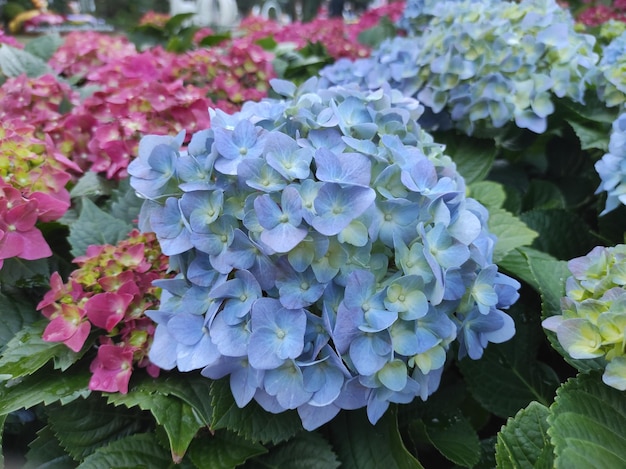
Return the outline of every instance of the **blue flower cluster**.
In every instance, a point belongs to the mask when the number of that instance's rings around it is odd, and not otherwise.
[[[612,40],[603,50],[601,59],[598,65],[598,73],[596,78],[598,94],[600,98],[608,107],[621,106],[626,103],[626,32]]]
[[[416,122],[423,109],[417,101],[387,87],[372,91],[340,86],[320,89],[315,76],[299,87],[289,82],[275,79],[271,86],[285,99],[246,103],[234,116],[211,110],[211,128],[195,133],[185,151],[180,148],[184,137],[148,136],[141,140],[138,158],[129,165],[132,186],[145,200],[140,218],[142,229],[154,231],[179,277],[157,282],[163,291],[159,310],[147,313],[158,324],[149,358],[162,369],[200,370],[204,376],[214,379],[229,376],[233,396],[241,408],[253,399],[271,413],[296,408],[306,429],[313,429],[332,419],[340,410],[366,407],[370,421],[375,423],[392,403],[408,403],[417,396],[425,400],[437,387],[452,343],[458,343],[458,357],[480,358],[487,343],[507,341],[516,332],[512,318],[502,311],[518,299],[519,283],[498,271],[491,258],[495,239],[486,229],[487,209],[465,195],[465,184],[450,158]]]
[[[607,192],[607,198],[604,210],[600,213],[603,215],[610,212],[621,205],[626,205],[626,113],[622,113],[613,123],[609,143],[608,152],[595,164],[595,168],[601,179],[601,183],[595,193]]]
[[[596,246],[587,255],[573,259],[568,262],[568,267],[572,275],[566,281],[566,296],[561,299],[562,314],[549,317],[543,321],[543,327],[556,333],[560,344],[568,355],[575,359],[592,359],[603,358],[606,364],[602,380],[608,385],[622,391],[626,390],[626,356],[624,348],[626,328],[626,245],[621,244],[613,247]]]
[[[454,127],[469,135],[494,136],[506,125],[513,122],[518,127],[542,134],[547,128],[547,119],[554,111],[554,97],[567,98],[582,104],[586,87],[594,78],[598,56],[593,50],[595,38],[575,31],[571,14],[551,0],[524,0],[518,3],[495,0],[409,0],[401,23],[410,35],[386,40],[367,58],[354,61],[340,60],[320,71],[325,83],[340,84],[356,81],[365,88],[376,89],[384,81],[409,96],[414,96],[428,109],[420,122],[427,130],[439,130]]]

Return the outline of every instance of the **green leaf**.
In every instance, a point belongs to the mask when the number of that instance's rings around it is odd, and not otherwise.
[[[397,34],[397,29],[392,21],[387,17],[385,16],[381,18],[376,26],[364,30],[359,33],[357,39],[359,43],[374,48],[378,47],[385,39],[393,37]]]
[[[519,411],[514,418],[509,418],[506,424],[497,435],[496,454],[497,467],[503,469],[549,469],[553,467],[553,449],[547,433],[548,427],[547,418],[549,414],[548,408],[534,400],[526,408]]]
[[[9,341],[22,329],[26,326],[41,318],[40,314],[38,314],[33,305],[21,299],[8,296],[0,292],[0,352],[2,352]]]
[[[59,47],[64,43],[64,39],[57,33],[52,32],[38,37],[33,38],[26,43],[24,50],[30,53],[46,62],[50,59]]]
[[[81,356],[71,350],[62,342],[47,342],[42,339],[42,334],[49,321],[43,320],[23,328],[6,344],[6,348],[0,358],[0,379],[14,379],[33,373],[53,359],[59,359],[66,363],[73,363]]]
[[[182,27],[183,27],[184,23],[189,22],[193,17],[195,13],[183,13],[172,16],[165,24],[163,29],[171,35],[177,34]]]
[[[548,406],[553,398],[554,392],[560,381],[554,370],[544,363],[536,359],[538,350],[544,337],[539,321],[539,315],[532,311],[526,311],[523,305],[516,304],[508,311],[516,323],[516,334],[510,341],[500,344],[489,344],[480,360],[472,360],[466,357],[457,364],[473,397],[486,409],[498,416],[504,418],[511,416],[534,400]]]
[[[563,195],[558,187],[551,182],[543,180],[534,179],[530,181],[527,193],[525,195],[522,202],[522,210],[526,211],[536,209],[560,209],[565,208],[566,203]]]
[[[16,383],[11,382],[7,385],[0,386],[0,415],[5,415],[23,408],[27,409],[41,403],[48,405],[55,402],[68,403],[80,397],[85,397],[89,395],[88,384],[91,375],[85,370],[73,372],[56,373],[49,369],[42,369],[38,373],[22,378]]]
[[[469,196],[475,199],[484,205],[490,210],[493,209],[502,208],[507,196],[506,192],[502,184],[491,181],[479,181],[469,185]]]
[[[7,417],[6,413],[5,415],[0,415],[0,448],[3,448],[3,437],[4,425]],[[4,451],[0,451],[0,466],[5,467],[4,464],[5,464],[4,457]]]
[[[250,441],[229,431],[217,431],[214,435],[194,440],[189,449],[189,458],[198,468],[225,469],[232,469],[242,464],[252,457],[266,453],[267,449],[258,443]]]
[[[135,225],[144,201],[137,196],[135,191],[130,186],[130,179],[128,178],[123,180],[118,188],[112,192],[111,196],[112,200],[109,212],[114,218],[125,221],[128,225]]]
[[[112,190],[112,183],[93,171],[86,171],[76,183],[70,192],[72,198],[95,196],[97,197],[110,194]]]
[[[593,372],[568,380],[558,391],[548,419],[550,426],[548,432],[555,449],[555,467],[559,469],[580,468],[584,467],[608,469],[626,467],[626,435],[623,430],[626,426],[626,408],[624,404],[624,393],[602,383],[600,372]]]
[[[330,444],[318,433],[306,432],[308,433],[302,433],[272,449],[270,453],[266,456],[259,458],[259,467],[270,469],[281,469],[285,468],[296,469],[334,469],[338,468],[340,464]]]
[[[398,430],[396,411],[390,408],[374,427],[368,420],[364,410],[340,412],[330,424],[333,438],[333,442],[343,469],[424,469],[420,463],[405,447]]]
[[[217,46],[223,42],[227,40],[231,39],[232,35],[230,32],[226,32],[218,34],[216,33],[203,37],[200,41],[198,45],[200,47],[212,47]],[[256,43],[262,47],[264,46],[260,40]]]
[[[437,134],[435,141],[445,144],[445,153],[451,157],[454,161],[460,174],[464,177],[467,185],[484,179],[489,172],[495,159],[496,151],[496,146],[492,140],[482,139],[461,135]]]
[[[26,454],[26,463],[22,469],[65,469],[76,466],[73,460],[60,445],[49,426],[46,426],[37,432],[37,438],[30,443],[28,452]]]
[[[52,69],[49,67],[45,61],[27,51],[18,49],[5,44],[0,49],[0,70],[6,77],[16,77],[25,73],[29,77],[38,77],[48,73],[53,73]]]
[[[471,467],[478,463],[481,453],[479,438],[476,432],[468,420],[459,412],[454,414],[433,419],[425,422],[425,432],[428,439],[441,454],[454,463],[464,467]]]
[[[122,405],[129,407],[137,406],[142,409],[150,411],[159,425],[163,427],[167,435],[171,450],[172,459],[176,462],[180,462],[184,456],[192,440],[197,433],[205,424],[191,406],[177,397],[154,393],[137,391],[127,394],[108,394],[108,402],[112,403],[117,406]]]
[[[265,411],[254,401],[250,402],[246,407],[242,408],[237,407],[231,392],[228,378],[212,382],[211,393],[213,411],[212,428],[216,430],[226,428],[252,441],[259,441],[264,444],[270,442],[274,444],[287,440],[303,430],[300,419],[295,411],[288,411],[277,414],[272,414]]]
[[[498,263],[511,251],[522,246],[530,245],[537,237],[538,233],[527,226],[524,222],[507,211],[503,209],[492,209],[489,216],[488,225],[490,232],[498,237],[494,250],[493,258],[495,263]]]
[[[50,270],[50,259],[26,260],[14,257],[5,260],[2,269],[0,269],[0,285],[11,285],[19,288],[37,286],[49,286]]]
[[[168,453],[159,443],[155,435],[150,433],[144,433],[127,436],[112,442],[96,450],[83,461],[78,467],[78,469],[99,469],[122,468],[174,468],[179,466],[174,464],[170,458]]]
[[[586,119],[579,119],[572,117],[566,119],[569,125],[571,126],[579,140],[582,150],[597,149],[604,151],[608,151],[608,146],[610,134],[610,125],[591,121]]]
[[[539,234],[532,243],[532,247],[539,250],[550,254],[558,259],[568,260],[588,253],[598,242],[596,238],[591,235],[589,226],[576,213],[560,209],[551,209],[547,210],[534,210],[520,214],[520,219]]]
[[[82,202],[83,206],[77,221],[71,225],[68,240],[72,247],[71,253],[75,256],[83,255],[89,245],[115,244],[126,237],[133,227],[125,221],[117,219],[110,214],[96,206],[94,203],[87,198],[82,198]]]
[[[138,431],[143,426],[138,414],[126,411],[125,413],[116,412],[99,396],[93,394],[87,399],[74,400],[70,405],[52,407],[47,409],[48,421],[50,427],[62,446],[72,457],[78,461],[82,460],[97,449],[113,441]]]

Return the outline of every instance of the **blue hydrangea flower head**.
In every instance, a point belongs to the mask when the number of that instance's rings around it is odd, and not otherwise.
[[[626,113],[622,113],[613,123],[610,138],[608,152],[595,164],[595,168],[600,177],[601,182],[595,194],[606,192],[607,197],[604,210],[600,213],[603,215],[612,211],[622,205],[626,205]]]
[[[137,191],[145,189],[147,176],[169,174],[167,196],[155,196],[144,203],[143,214],[179,273],[176,283],[164,283],[164,302],[150,315],[158,325],[150,355],[162,368],[189,371],[196,369],[213,380],[229,376],[235,402],[241,407],[254,400],[270,413],[296,409],[305,429],[315,429],[342,411],[365,407],[374,424],[392,403],[407,403],[418,397],[425,400],[436,390],[453,343],[457,342],[460,357],[479,358],[489,342],[504,342],[514,334],[513,320],[504,312],[517,298],[519,283],[497,271],[492,261],[494,239],[487,229],[488,212],[476,201],[466,197],[465,182],[444,150],[417,122],[424,109],[413,97],[403,95],[385,83],[373,91],[355,86],[320,86],[320,79],[313,78],[300,86],[276,79],[273,90],[283,98],[246,103],[240,112],[230,115],[212,110],[211,129],[196,132],[187,148],[173,148],[167,139],[155,158],[144,157],[130,181]],[[451,57],[450,64],[463,78],[474,68]],[[145,148],[164,143],[147,136]]]
[[[555,98],[566,98],[582,104],[586,88],[596,81],[598,55],[594,51],[595,37],[576,32],[571,14],[552,0],[523,0],[519,2],[494,0],[409,0],[399,25],[407,32],[407,37],[396,37],[385,41],[367,58],[354,60],[351,69],[348,60],[340,61],[321,70],[321,85],[354,83],[366,89],[378,89],[385,81],[406,95],[416,97],[426,108],[420,123],[428,130],[444,130],[454,127],[469,135],[493,136],[506,126],[514,126],[540,134],[547,130],[547,117],[554,113]]]

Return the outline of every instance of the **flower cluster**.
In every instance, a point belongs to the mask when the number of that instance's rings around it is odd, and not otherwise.
[[[70,196],[65,187],[71,177],[64,162],[54,158],[49,150],[51,145],[35,136],[35,128],[19,120],[6,118],[0,130],[0,269],[5,259],[16,257],[29,260],[40,259],[51,255],[51,249],[36,226],[37,222],[47,222],[59,219],[70,207]]]
[[[57,272],[53,273],[50,281],[51,287],[37,307],[50,320],[43,334],[43,339],[52,342],[62,342],[76,353],[82,349],[92,329],[97,331],[99,341],[96,356],[90,367],[92,374],[89,384],[89,389],[110,392],[128,392],[128,384],[134,365],[145,368],[150,375],[156,377],[159,373],[159,368],[149,361],[147,354],[154,332],[154,324],[144,313],[147,309],[159,304],[160,291],[152,282],[167,277],[168,259],[161,252],[156,238],[153,233],[142,234],[135,230],[126,239],[115,246],[109,245],[90,246],[85,255],[73,260],[80,267],[73,271],[65,284]]]
[[[600,213],[603,215],[615,209],[621,205],[626,205],[626,113],[619,116],[613,123],[609,144],[609,151],[600,160],[596,162],[595,167],[601,179],[601,183],[596,192],[596,194],[603,192],[607,192],[607,198],[604,210]]]
[[[615,21],[626,22],[626,0],[615,0],[609,3],[611,4],[601,3],[595,1],[584,1],[587,5],[577,16],[577,21],[587,26],[599,26],[611,21]]]
[[[201,370],[203,375],[213,379],[228,376],[235,401],[241,408],[253,399],[271,413],[296,408],[306,428],[312,429],[332,419],[340,410],[366,407],[370,421],[377,422],[391,402],[406,403],[418,396],[425,400],[438,386],[451,343],[458,342],[458,357],[480,358],[488,342],[503,342],[514,334],[514,321],[503,311],[517,299],[519,283],[499,272],[492,262],[494,238],[486,229],[488,213],[481,204],[465,196],[465,184],[450,158],[416,122],[423,109],[417,101],[387,87],[372,92],[350,87],[319,89],[315,76],[299,87],[284,80],[272,80],[272,87],[285,99],[248,102],[233,116],[212,109],[211,128],[194,134],[186,150],[180,149],[185,136],[145,136],[140,143],[138,157],[128,167],[132,187],[145,199],[139,226],[156,234],[163,251],[180,270],[179,277],[158,283],[164,289],[159,309],[146,313],[158,324],[149,358],[162,369]]]
[[[454,126],[469,135],[492,135],[513,121],[517,127],[540,133],[546,132],[548,118],[554,111],[554,96],[582,103],[587,84],[591,79],[598,57],[593,50],[595,37],[576,32],[570,14],[552,1],[525,0],[519,3],[488,0],[409,1],[403,23],[411,35],[387,40],[368,58],[353,62],[339,61],[322,72],[325,79],[334,84],[356,80],[369,89],[376,89],[384,80],[407,95],[415,95],[428,110],[421,122],[425,128],[436,130]]]
[[[157,12],[150,10],[141,17],[138,22],[138,26],[143,26],[148,25],[153,26],[157,28],[164,28],[167,23],[171,18],[171,15],[165,13]]]
[[[626,103],[626,80],[624,72],[626,69],[626,31],[613,40],[603,48],[602,56],[598,65],[598,73],[596,79],[596,83],[599,97],[609,107],[620,106]]]
[[[607,363],[602,379],[607,385],[622,390],[626,390],[626,357],[625,353],[626,307],[626,245],[621,244],[613,247],[595,247],[587,255],[568,261],[568,267],[572,275],[566,282],[566,295],[561,301],[562,314],[549,317],[543,321],[543,327],[556,333],[559,343],[573,359],[592,359],[604,357]]]

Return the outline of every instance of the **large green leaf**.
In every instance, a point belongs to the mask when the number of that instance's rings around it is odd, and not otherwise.
[[[422,469],[423,467],[417,459],[409,453],[403,443],[398,429],[396,412],[390,408],[374,427],[368,420],[364,410],[340,412],[331,423],[333,442],[343,469]]]
[[[16,77],[20,75],[25,74],[30,77],[38,77],[48,73],[53,73],[51,69],[44,60],[27,51],[18,49],[4,44],[0,49],[0,70],[6,77]]]
[[[609,124],[590,121],[586,119],[580,119],[573,116],[566,119],[568,123],[571,126],[579,140],[582,150],[597,149],[604,151],[608,151],[608,147],[610,132],[610,126]]]
[[[501,208],[505,202],[507,195],[503,186],[499,183],[491,181],[479,181],[469,185],[469,196],[477,200],[491,210],[492,209]]]
[[[139,213],[144,201],[137,196],[135,191],[130,186],[129,179],[124,179],[118,188],[112,192],[112,202],[110,206],[110,214],[117,219],[122,220],[131,225],[135,225],[138,218]]]
[[[46,62],[50,59],[59,47],[64,43],[64,39],[60,35],[60,34],[52,32],[41,36],[30,39],[25,45],[24,50],[30,53]]]
[[[514,305],[509,312],[515,321],[516,333],[512,339],[502,344],[489,344],[480,360],[463,359],[458,364],[473,397],[486,409],[500,417],[506,418],[511,416],[534,400],[538,401],[547,406],[553,400],[554,392],[560,381],[554,370],[544,363],[536,359],[538,349],[544,337],[539,321],[540,317],[536,312],[526,310],[524,305]]]
[[[71,253],[75,256],[83,255],[89,245],[115,244],[126,237],[133,227],[125,221],[116,218],[107,212],[101,209],[87,198],[82,198],[82,208],[78,220],[70,226],[70,233],[68,240],[72,247]]]
[[[47,342],[42,339],[42,335],[48,320],[29,325],[21,330],[7,343],[0,360],[0,380],[13,379],[33,373],[53,359],[59,363],[63,364],[65,368],[76,361],[81,355],[70,350],[63,342]]]
[[[259,441],[264,444],[270,442],[275,444],[287,440],[303,430],[300,419],[295,411],[288,411],[278,414],[271,414],[262,409],[254,400],[242,409],[237,406],[231,392],[228,378],[212,382],[211,393],[213,410],[212,429],[226,428],[252,441]]]
[[[445,144],[445,153],[453,158],[459,172],[465,179],[468,184],[484,179],[489,172],[495,159],[496,151],[496,147],[492,139],[481,139],[460,135],[445,133],[447,134],[437,134],[436,141]]]
[[[496,460],[498,469],[549,469],[553,467],[553,448],[547,433],[548,427],[547,419],[549,412],[547,407],[533,400],[526,408],[519,411],[514,418],[509,418],[506,424],[498,434],[496,449]]]
[[[47,409],[48,421],[50,427],[62,446],[73,458],[79,461],[85,458],[99,448],[108,444],[113,441],[138,431],[143,424],[138,413],[129,411],[123,413],[114,411],[113,407],[107,405],[104,399],[92,394],[89,398],[76,400],[69,405],[51,407]]]
[[[626,467],[626,407],[624,403],[624,393],[602,383],[600,372],[592,372],[567,381],[557,392],[557,397],[550,409],[548,434],[555,448],[555,468],[560,469],[580,468],[609,469]]]
[[[282,469],[286,468],[295,469],[334,469],[338,468],[340,464],[330,444],[318,433],[307,432],[300,434],[286,442],[279,445],[271,450],[271,452],[258,460],[258,465],[252,464],[252,467],[256,467],[266,469]],[[214,466],[203,466],[206,467],[216,467]]]
[[[0,352],[3,350],[5,345],[23,328],[41,317],[36,311],[32,304],[21,299],[8,296],[0,292]]]
[[[61,446],[58,440],[48,425],[37,432],[37,438],[30,443],[28,452],[26,454],[26,463],[22,469],[65,469],[75,466],[75,463],[71,457]]]
[[[78,469],[99,469],[122,468],[155,468],[164,469],[180,467],[171,460],[167,451],[159,443],[155,435],[148,433],[129,435],[113,442],[96,450],[85,459],[78,467]]]
[[[129,407],[137,406],[144,410],[150,411],[158,424],[162,426],[166,433],[170,444],[172,459],[176,462],[180,462],[184,456],[192,440],[205,423],[188,403],[173,395],[166,395],[155,392],[146,392],[139,390],[135,390],[126,394],[108,394],[108,402],[112,403],[117,406],[122,405]]]
[[[464,467],[472,467],[479,462],[481,453],[480,442],[477,433],[470,423],[460,412],[449,415],[442,415],[438,418],[429,420],[424,422],[424,431],[427,438],[441,454],[454,463]]]
[[[537,232],[527,226],[524,222],[507,211],[503,209],[491,209],[488,224],[490,232],[497,236],[497,241],[494,250],[493,259],[496,264],[501,260],[511,251],[520,247],[530,245],[538,236]]]
[[[0,386],[0,416],[25,408],[29,408],[41,403],[48,405],[54,402],[68,403],[78,398],[87,396],[90,392],[87,388],[90,376],[87,371],[68,371],[64,373],[54,373],[51,368],[41,370],[37,373],[20,379],[18,383],[9,382],[4,385]]]
[[[258,443],[250,441],[227,430],[214,432],[214,435],[196,439],[192,443],[189,449],[189,457],[194,464],[200,468],[223,469],[232,469],[244,463],[250,458],[266,453],[267,451],[265,447]]]
[[[33,260],[26,260],[14,257],[9,259],[4,260],[3,266],[0,270],[0,285],[9,285],[20,288],[38,286],[48,286],[51,270],[50,259],[48,258]]]

